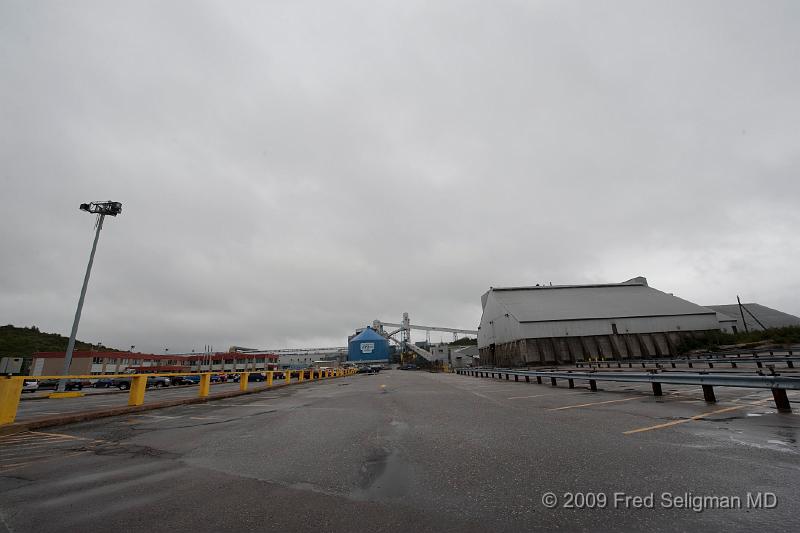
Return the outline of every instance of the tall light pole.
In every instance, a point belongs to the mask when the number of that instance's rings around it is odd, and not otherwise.
[[[80,205],[80,210],[95,214],[97,213],[96,232],[79,299],[69,340],[65,357],[63,375],[69,375],[69,371],[71,364],[78,327],[82,310],[99,237],[105,215],[116,216],[121,213],[122,205],[120,202],[105,201],[107,202],[93,202]],[[59,383],[57,391],[63,393],[66,389],[67,379],[62,379]]]

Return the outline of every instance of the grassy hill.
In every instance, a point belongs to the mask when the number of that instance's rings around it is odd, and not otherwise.
[[[0,357],[21,357],[30,358],[35,351],[66,351],[69,338],[58,334],[41,332],[36,326],[26,327],[16,327],[12,325],[0,326]],[[86,350],[92,348],[90,344],[76,340],[75,350]],[[116,350],[103,347],[103,350],[112,351]]]

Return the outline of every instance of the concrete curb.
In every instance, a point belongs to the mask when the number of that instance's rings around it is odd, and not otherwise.
[[[210,395],[204,398],[198,397],[169,400],[144,404],[140,406],[127,406],[104,409],[37,419],[0,426],[0,437],[36,429],[63,425],[109,417],[152,410],[181,405],[195,404],[234,397],[272,391],[286,387],[308,383],[315,383],[321,380],[306,380],[302,383],[280,384],[269,387],[266,386],[245,391],[234,390]]]

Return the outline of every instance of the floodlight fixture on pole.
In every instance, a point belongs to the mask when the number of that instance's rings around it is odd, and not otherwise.
[[[96,232],[79,299],[69,340],[65,357],[63,375],[69,375],[77,332],[92,267],[100,234],[105,216],[116,216],[122,212],[122,206],[121,202],[106,201],[104,202],[93,202],[80,204],[80,210],[95,214],[97,214],[96,228]],[[63,393],[66,389],[67,379],[62,379],[59,383],[57,391]]]

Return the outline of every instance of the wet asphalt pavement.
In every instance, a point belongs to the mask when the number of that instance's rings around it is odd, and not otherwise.
[[[393,371],[306,384],[226,400],[170,408],[0,437],[0,531],[83,531],[101,529],[132,531],[481,531],[692,531],[797,531],[796,509],[800,501],[800,415],[776,413],[769,391],[717,389],[718,404],[705,404],[701,391],[686,387],[665,387],[663,398],[653,398],[647,385],[606,386],[599,392],[442,374]],[[698,497],[741,498],[741,509],[690,509],[674,500],[687,494],[699,506]],[[748,508],[747,493],[774,493],[774,509]],[[556,508],[546,508],[542,498],[550,491],[557,497]],[[570,497],[577,508],[564,509]]]

